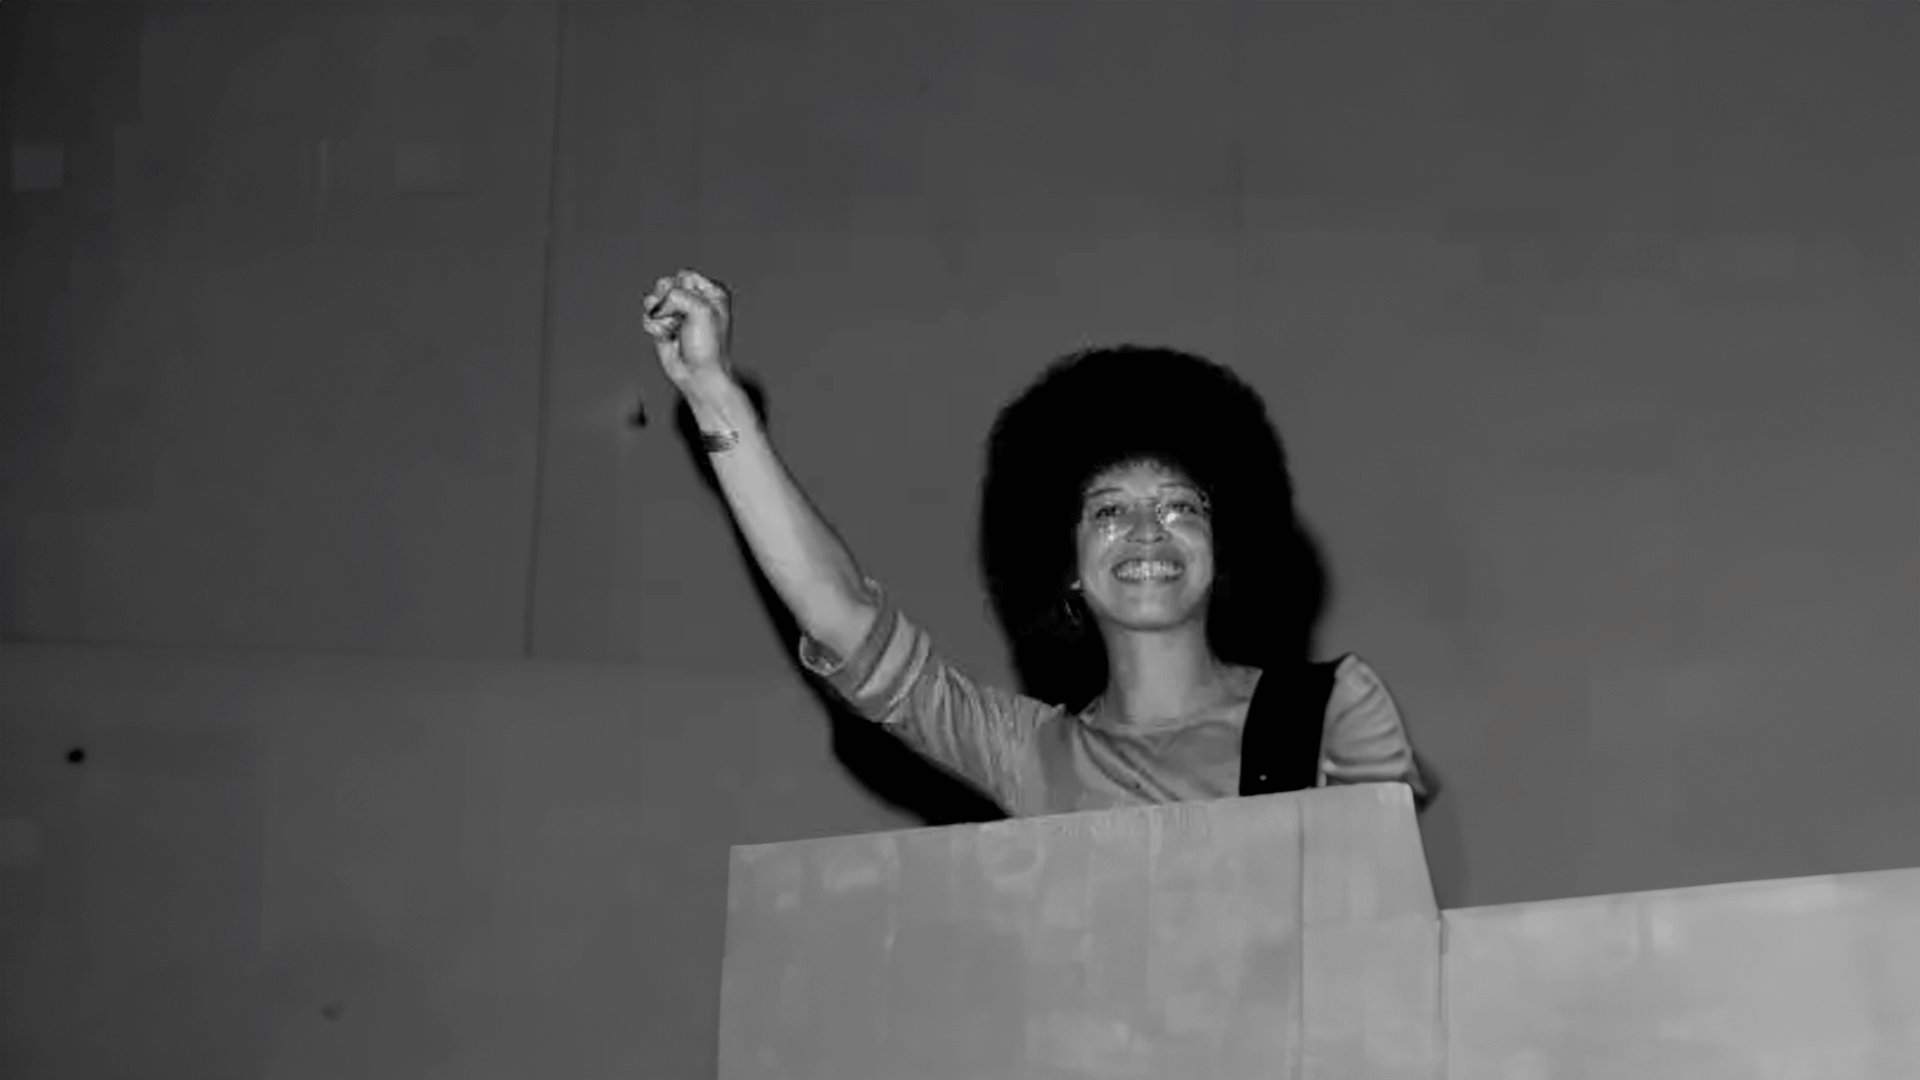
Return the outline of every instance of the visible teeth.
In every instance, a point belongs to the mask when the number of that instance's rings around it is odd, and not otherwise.
[[[1129,560],[1118,565],[1115,569],[1115,575],[1124,580],[1134,581],[1149,579],[1169,579],[1179,577],[1183,568],[1171,562],[1158,560]]]

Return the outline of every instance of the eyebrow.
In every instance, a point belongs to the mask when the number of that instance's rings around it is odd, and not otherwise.
[[[1159,483],[1157,490],[1163,492],[1170,490],[1182,490],[1190,492],[1196,495],[1204,495],[1197,485],[1184,481],[1168,480]],[[1086,491],[1083,495],[1082,499],[1088,499],[1103,495],[1115,493],[1124,493],[1124,489],[1118,486],[1108,485]]]

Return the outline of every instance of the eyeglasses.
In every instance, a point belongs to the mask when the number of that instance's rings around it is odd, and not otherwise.
[[[1179,494],[1163,497],[1150,497],[1134,500],[1116,497],[1100,498],[1090,502],[1083,511],[1082,524],[1095,529],[1108,538],[1118,537],[1131,531],[1142,510],[1148,510],[1160,526],[1169,529],[1180,527],[1206,527],[1211,521],[1210,507],[1204,498],[1189,494]]]

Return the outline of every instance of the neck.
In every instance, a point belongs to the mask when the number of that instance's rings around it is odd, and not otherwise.
[[[1217,705],[1230,696],[1227,668],[1207,648],[1204,625],[1190,624],[1164,630],[1142,631],[1109,628],[1104,632],[1109,670],[1108,686],[1098,709],[1104,721],[1121,726],[1145,725],[1182,717]]]

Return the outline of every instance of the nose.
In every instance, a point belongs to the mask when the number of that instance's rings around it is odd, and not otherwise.
[[[1128,511],[1126,521],[1126,537],[1131,538],[1158,538],[1166,535],[1166,527],[1157,503],[1148,501],[1134,504]]]

